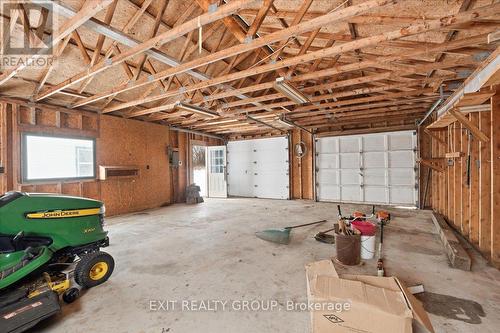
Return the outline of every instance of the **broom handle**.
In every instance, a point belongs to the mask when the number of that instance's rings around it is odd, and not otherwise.
[[[286,227],[286,229],[291,229],[307,226],[317,224],[323,223],[328,221],[326,220],[320,220],[322,221],[318,221],[304,224],[294,226]]]

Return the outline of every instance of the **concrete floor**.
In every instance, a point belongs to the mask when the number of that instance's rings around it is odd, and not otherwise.
[[[107,250],[116,260],[115,272],[107,283],[87,291],[77,302],[63,307],[63,313],[45,322],[34,331],[56,333],[77,332],[242,332],[309,332],[309,313],[305,311],[209,311],[181,311],[181,300],[226,300],[230,302],[244,300],[278,300],[284,307],[287,301],[301,302],[306,300],[306,286],[304,265],[312,261],[328,258],[334,256],[334,246],[316,242],[312,237],[316,232],[329,228],[331,224],[303,228],[293,232],[293,241],[287,246],[272,244],[256,238],[253,232],[271,227],[280,227],[323,219],[336,220],[336,205],[328,203],[250,199],[208,199],[205,203],[194,206],[177,205],[135,214],[107,219],[112,244]],[[386,230],[385,247],[386,269],[389,274],[398,276],[409,285],[423,283],[426,293],[419,295],[428,310],[436,332],[498,332],[500,325],[500,272],[486,264],[484,260],[473,251],[473,272],[466,272],[450,268],[427,211],[391,209],[393,220]],[[375,274],[375,259],[362,266],[346,268],[338,267],[339,272]],[[150,311],[150,300],[177,301],[174,311]],[[352,212],[355,208],[370,212],[370,207],[342,205],[345,213]]]

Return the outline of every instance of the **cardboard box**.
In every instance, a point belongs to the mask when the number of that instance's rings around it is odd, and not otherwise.
[[[307,288],[308,302],[315,308],[311,312],[312,333],[348,332],[365,333],[391,333],[434,332],[428,316],[420,302],[416,299],[396,277],[382,277],[359,275],[344,275],[339,278],[331,260],[324,260],[306,265]]]

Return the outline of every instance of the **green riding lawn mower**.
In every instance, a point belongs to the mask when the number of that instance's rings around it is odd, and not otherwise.
[[[67,303],[73,302],[79,295],[81,289],[94,287],[108,280],[114,268],[114,261],[111,256],[99,249],[109,245],[107,233],[104,229],[104,206],[102,202],[82,198],[48,194],[32,194],[17,192],[9,192],[0,197],[0,333],[20,333],[32,327],[42,320],[60,311],[60,298]]]

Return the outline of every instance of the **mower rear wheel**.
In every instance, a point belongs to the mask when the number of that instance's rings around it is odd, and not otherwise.
[[[108,280],[114,269],[114,261],[111,255],[107,254],[108,253],[98,251],[86,254],[81,256],[80,259],[76,265],[74,274],[75,280],[79,285],[85,288],[91,288],[101,284]]]

